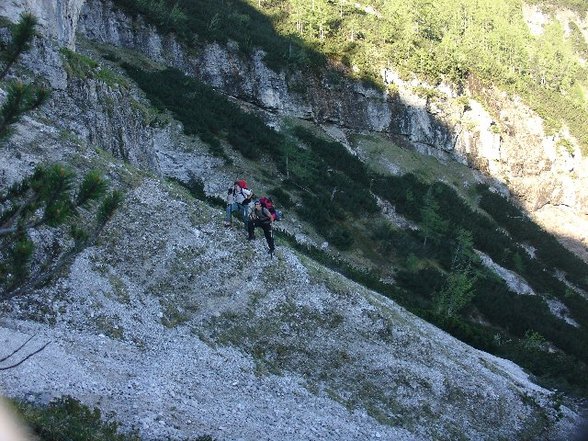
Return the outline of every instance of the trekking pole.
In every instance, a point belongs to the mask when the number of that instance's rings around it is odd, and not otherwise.
[[[269,254],[270,254],[270,258],[273,259],[273,255],[275,248],[275,244],[273,232],[273,227],[270,223],[270,236],[272,240],[272,243],[274,247],[274,250],[270,249]]]

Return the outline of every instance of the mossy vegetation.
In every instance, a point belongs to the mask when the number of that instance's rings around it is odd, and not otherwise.
[[[139,441],[140,437],[136,434],[124,434],[119,431],[119,423],[105,420],[99,409],[86,406],[72,397],[62,397],[52,401],[45,406],[37,405],[19,401],[13,401],[15,410],[39,441],[55,441],[59,440],[82,441]]]
[[[143,438],[135,431],[122,431],[118,422],[113,420],[112,415],[108,416],[103,415],[100,409],[87,406],[71,396],[65,396],[53,400],[45,405],[35,404],[17,400],[10,401],[17,415],[28,428],[38,441],[139,441]],[[195,441],[216,441],[209,435],[201,435],[191,439]]]
[[[119,325],[120,321],[120,317],[116,316],[100,315],[95,318],[95,325],[98,332],[103,334],[113,339],[120,340],[124,340],[124,329]]]
[[[63,47],[60,51],[63,57],[66,71],[70,76],[81,79],[95,79],[103,82],[109,86],[113,87],[117,86],[128,87],[127,80],[122,76],[116,73],[110,69],[101,65],[91,57],[71,50]]]

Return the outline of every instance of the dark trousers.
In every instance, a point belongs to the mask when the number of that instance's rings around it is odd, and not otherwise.
[[[270,251],[274,251],[274,239],[272,233],[272,227],[270,222],[263,222],[259,220],[250,220],[248,224],[248,234],[250,239],[254,238],[254,227],[260,227],[263,229],[265,238],[269,247]]]

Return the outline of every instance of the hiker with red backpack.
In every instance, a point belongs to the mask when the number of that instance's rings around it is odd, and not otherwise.
[[[279,220],[281,220],[282,216],[282,212],[280,210],[276,210],[274,206],[273,207],[273,202],[271,197],[264,197],[266,196],[259,198],[259,202],[260,202],[262,207],[267,208],[268,210],[271,214],[274,221]]]
[[[249,217],[249,206],[253,192],[247,188],[247,184],[246,181],[241,179],[234,182],[233,186],[228,189],[227,198],[227,204],[225,221],[224,226],[231,226],[232,213],[237,212],[242,216],[246,231],[248,227]]]
[[[274,249],[275,249],[272,228],[272,224],[274,219],[271,212],[267,208],[262,206],[260,200],[256,200],[253,208],[249,217],[248,230],[248,240],[252,240],[255,239],[254,231],[255,227],[260,227],[264,230],[264,235],[268,245],[270,255],[273,255]]]

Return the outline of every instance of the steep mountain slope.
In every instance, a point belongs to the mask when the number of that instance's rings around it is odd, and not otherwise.
[[[66,393],[113,413],[128,428],[136,427],[145,439],[184,439],[207,433],[219,439],[456,439],[560,439],[569,435],[580,419],[576,411],[560,403],[560,396],[529,382],[526,374],[512,363],[471,348],[399,307],[394,302],[339,275],[280,241],[276,259],[269,260],[262,240],[245,243],[243,231],[221,227],[223,211],[204,197],[195,200],[182,186],[164,179],[169,176],[187,183],[191,177],[201,180],[208,195],[222,194],[234,177],[260,170],[224,145],[233,164],[212,154],[200,138],[183,135],[182,126],[167,113],[157,113],[126,73],[102,58],[98,67],[91,60],[99,58],[99,49],[74,38],[70,28],[46,21],[44,32],[13,76],[23,78],[45,77],[53,90],[52,100],[38,112],[25,116],[0,148],[2,189],[31,174],[36,165],[56,161],[68,163],[80,176],[89,169],[100,169],[113,186],[125,191],[124,201],[95,239],[63,266],[53,266],[52,257],[72,242],[66,228],[39,227],[31,236],[37,246],[31,272],[55,271],[49,283],[29,286],[21,295],[2,302],[1,334],[7,348],[15,347],[29,335],[37,335],[36,341],[53,343],[29,362],[2,375],[2,386],[7,394],[41,402]],[[280,227],[311,243],[321,238],[292,213]],[[379,112],[388,105],[374,91],[350,84],[366,101],[360,101],[361,118],[368,119],[375,100]],[[246,76],[257,82],[274,74],[260,64]],[[215,63],[231,49],[211,45],[206,52]],[[145,64],[164,61],[156,52],[150,62],[133,51],[122,53]],[[133,38],[148,29],[148,41],[167,41],[148,28],[140,28]],[[53,5],[80,12],[83,2],[57,3]],[[64,22],[78,23],[78,19],[58,9],[57,14]],[[90,59],[61,47],[75,43]],[[259,189],[270,186],[256,173],[252,182]],[[415,108],[415,118],[405,118],[405,124],[414,124],[424,112]],[[89,16],[81,27],[91,36]],[[266,100],[271,86],[257,89]],[[224,78],[212,70],[209,80]],[[272,122],[281,124],[281,115],[273,115]],[[182,57],[182,53],[168,50],[167,55]],[[104,20],[117,28],[120,20]]]
[[[67,393],[114,413],[129,427],[137,427],[148,440],[170,435],[177,438],[210,432],[220,439],[353,439],[361,437],[391,439],[451,439],[461,433],[468,439],[500,437],[514,439],[551,435],[550,421],[558,420],[559,430],[568,430],[573,416],[563,407],[557,411],[548,392],[531,384],[517,367],[468,347],[400,309],[391,302],[281,247],[277,259],[269,260],[261,242],[245,243],[240,232],[227,232],[219,221],[219,212],[148,176],[139,181],[100,239],[100,244],[81,253],[65,276],[55,286],[34,292],[35,306],[29,297],[13,301],[10,321],[4,320],[2,337],[13,344],[34,333],[38,341],[53,341],[49,348],[22,367],[3,376],[3,386],[12,394],[46,398]],[[497,433],[493,424],[502,421]]]

